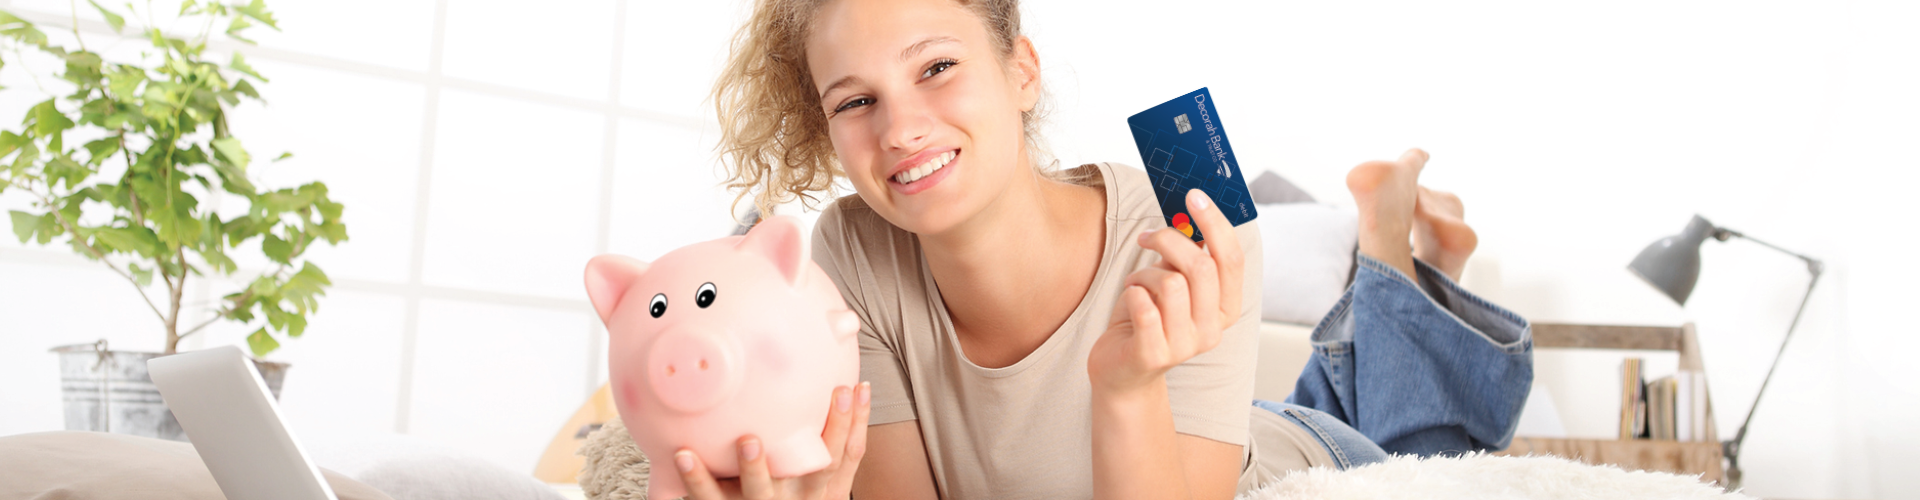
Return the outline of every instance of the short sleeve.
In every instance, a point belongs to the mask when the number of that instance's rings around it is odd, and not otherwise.
[[[885,294],[878,284],[892,277],[875,276],[888,270],[875,270],[865,256],[860,233],[847,219],[840,203],[834,203],[822,212],[816,223],[812,243],[812,258],[834,282],[849,307],[859,318],[861,328],[858,341],[860,362],[860,379],[871,384],[872,396],[869,426],[913,420],[917,418],[898,340],[898,330],[901,320],[896,313],[890,313],[872,300]]]
[[[1176,432],[1242,446],[1248,445],[1249,408],[1253,398],[1255,366],[1262,299],[1261,290],[1263,267],[1261,234],[1256,221],[1249,221],[1235,228],[1244,256],[1244,271],[1241,314],[1236,322],[1225,331],[1219,345],[1170,370],[1166,376],[1170,401]]]

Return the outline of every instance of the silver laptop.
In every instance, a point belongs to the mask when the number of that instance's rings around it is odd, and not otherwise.
[[[151,378],[228,500],[337,500],[336,496],[281,419],[280,412],[261,376],[238,347],[228,346],[153,358],[147,362]]]

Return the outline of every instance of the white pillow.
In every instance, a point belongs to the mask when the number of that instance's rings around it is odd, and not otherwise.
[[[397,500],[565,500],[556,490],[528,474],[513,471],[483,459],[421,439],[397,434],[372,434],[368,435],[329,435],[303,442],[303,447],[318,465],[329,468],[381,490]]]
[[[1313,203],[1292,203],[1258,206],[1264,257],[1262,316],[1264,320],[1307,325],[1317,324],[1338,301],[1346,289],[1354,264],[1354,253],[1357,247],[1357,214],[1352,208]]]

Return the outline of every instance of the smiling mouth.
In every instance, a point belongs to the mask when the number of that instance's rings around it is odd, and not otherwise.
[[[904,185],[910,184],[920,180],[942,169],[956,157],[958,150],[952,150],[929,159],[921,164],[905,171],[900,172],[892,177],[894,181]]]

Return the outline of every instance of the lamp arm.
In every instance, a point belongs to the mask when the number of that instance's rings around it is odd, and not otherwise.
[[[1723,241],[1728,237],[1737,236],[1800,259],[1805,262],[1811,275],[1806,291],[1775,356],[1750,408],[1737,431],[1734,438],[1722,443],[1723,453],[1729,460],[1732,467],[1730,478],[1738,485],[1740,473],[1738,466],[1738,456],[1752,419],[1763,396],[1805,311],[1824,269],[1823,263],[1817,259],[1791,251],[1731,230],[1716,228],[1715,237]]]
[[[1731,237],[1738,237],[1791,256],[1798,258],[1807,264],[1810,273],[1814,275],[1816,280],[1824,270],[1824,266],[1821,261],[1812,257],[1798,253],[1730,229],[1715,227],[1714,237],[1722,242]]]

